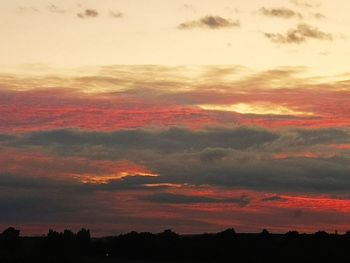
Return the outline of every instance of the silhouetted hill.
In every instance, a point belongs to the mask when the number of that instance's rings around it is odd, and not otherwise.
[[[295,231],[290,231],[285,234],[272,234],[265,230],[260,233],[236,233],[234,229],[230,229],[217,233],[209,233],[194,235],[180,235],[170,230],[166,230],[157,234],[132,232],[112,237],[98,238],[90,238],[90,230],[82,229],[77,234],[69,230],[62,232],[50,230],[46,236],[38,237],[20,237],[20,231],[11,227],[2,232],[0,236],[0,263],[13,262],[116,262],[219,262],[331,262],[350,262],[350,232],[343,235],[331,234],[322,231],[312,234],[300,234]]]

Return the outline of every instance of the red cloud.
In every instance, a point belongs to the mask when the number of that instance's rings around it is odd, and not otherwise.
[[[7,91],[2,91],[0,102],[0,131],[5,132],[23,132],[67,128],[76,128],[107,131],[129,128],[162,126],[162,127],[182,125],[185,126],[196,127],[215,122],[214,115],[194,107],[178,105],[168,105],[164,103],[153,104],[149,102],[138,99],[112,96],[109,98],[64,91],[59,92],[55,91],[50,92],[46,91],[25,91],[21,92]]]
[[[313,89],[304,89],[253,90],[242,91],[238,90],[221,92],[219,94],[216,90],[204,91],[196,90],[191,92],[170,94],[158,99],[140,96],[136,91],[134,95],[90,95],[65,90],[57,91],[1,91],[0,106],[0,132],[21,132],[67,128],[78,128],[92,130],[110,131],[128,128],[153,127],[186,126],[192,128],[199,128],[204,126],[233,124],[256,125],[275,128],[282,126],[319,127],[344,127],[350,125],[350,91],[340,90],[333,91],[325,88]],[[269,106],[273,110],[274,105],[279,105],[301,113],[296,116],[285,117],[278,115],[242,114],[235,112],[199,109],[199,104],[224,105],[233,105],[243,103],[253,106],[262,103]],[[308,113],[304,117],[302,112]]]

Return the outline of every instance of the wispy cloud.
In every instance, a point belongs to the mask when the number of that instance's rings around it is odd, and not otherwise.
[[[193,5],[189,4],[185,4],[179,9],[182,11],[196,12],[196,10]]]
[[[98,16],[99,14],[97,10],[93,9],[87,9],[83,12],[81,12],[76,15],[80,18],[93,18]]]
[[[183,30],[186,29],[200,28],[219,29],[237,27],[241,26],[240,25],[240,21],[239,20],[235,20],[224,18],[220,16],[206,16],[196,20],[189,21],[179,24],[178,28]]]
[[[324,14],[320,13],[315,13],[310,15],[312,16],[312,17],[316,19],[323,20],[321,19],[326,19],[326,16]]]
[[[293,11],[293,10],[286,8],[267,8],[263,7],[259,10],[261,14],[262,14],[269,17],[286,18],[301,18],[303,17],[301,13]]]
[[[124,16],[124,14],[122,12],[118,11],[110,11],[109,13],[111,17],[116,18],[123,18]]]
[[[319,1],[315,0],[291,0],[289,1],[299,7],[312,8],[318,7],[322,4]]]
[[[61,8],[56,5],[52,4],[49,4],[47,8],[48,8],[49,11],[53,13],[57,13],[62,14],[67,13],[67,10]]]
[[[149,201],[158,203],[179,204],[187,204],[210,203],[231,203],[236,204],[241,207],[245,207],[249,205],[250,201],[249,197],[245,196],[241,196],[232,198],[217,198],[205,196],[193,195],[188,195],[168,193],[157,193],[159,194],[154,194],[146,196],[142,199]]]
[[[39,13],[41,11],[38,8],[30,6],[19,6],[18,9],[19,11],[24,13],[33,12]]]
[[[305,24],[299,24],[296,28],[288,30],[285,34],[277,33],[264,33],[265,36],[273,42],[283,44],[299,44],[305,42],[310,39],[325,40],[331,41],[333,38],[332,34],[324,32],[315,27]]]

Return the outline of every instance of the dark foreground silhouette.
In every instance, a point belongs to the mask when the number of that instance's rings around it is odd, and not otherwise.
[[[331,234],[322,231],[312,234],[300,234],[294,230],[284,234],[271,234],[266,230],[256,234],[246,233],[236,233],[233,228],[215,234],[179,235],[169,229],[157,234],[132,232],[116,236],[100,238],[90,238],[90,230],[82,229],[77,233],[67,230],[60,232],[50,230],[46,236],[36,237],[20,237],[20,231],[10,227],[0,234],[0,263],[13,262],[116,262],[210,262],[278,262],[282,263],[289,262],[350,262],[350,232],[343,235]]]

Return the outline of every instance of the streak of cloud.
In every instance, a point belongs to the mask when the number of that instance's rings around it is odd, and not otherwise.
[[[285,19],[294,18],[301,18],[303,17],[301,13],[293,11],[293,10],[286,8],[267,8],[263,7],[259,10],[260,12],[260,13],[268,17],[287,18]]]
[[[109,13],[111,17],[116,18],[123,18],[124,16],[124,14],[122,12],[118,11],[110,11]]]
[[[50,12],[54,13],[63,14],[69,12],[66,10],[61,8],[56,5],[52,4],[49,4],[51,5],[47,5],[49,6],[47,7]]]
[[[168,193],[159,193],[157,194],[153,194],[143,197],[143,199],[149,201],[157,203],[178,204],[189,204],[212,203],[229,203],[236,204],[241,207],[245,207],[249,205],[250,201],[249,197],[245,196],[243,196],[232,198],[218,198],[203,196],[187,195]]]
[[[238,20],[234,20],[225,18],[218,16],[208,16],[210,15],[203,17],[198,20],[195,20],[182,23],[178,26],[178,29],[185,30],[197,28],[220,29],[236,27],[240,27],[240,23]]]
[[[78,17],[81,18],[94,18],[98,16],[99,14],[97,10],[93,9],[86,9],[86,10],[77,14]]]
[[[290,2],[299,7],[310,8],[316,8],[320,6],[322,4],[317,0],[290,0]]]

